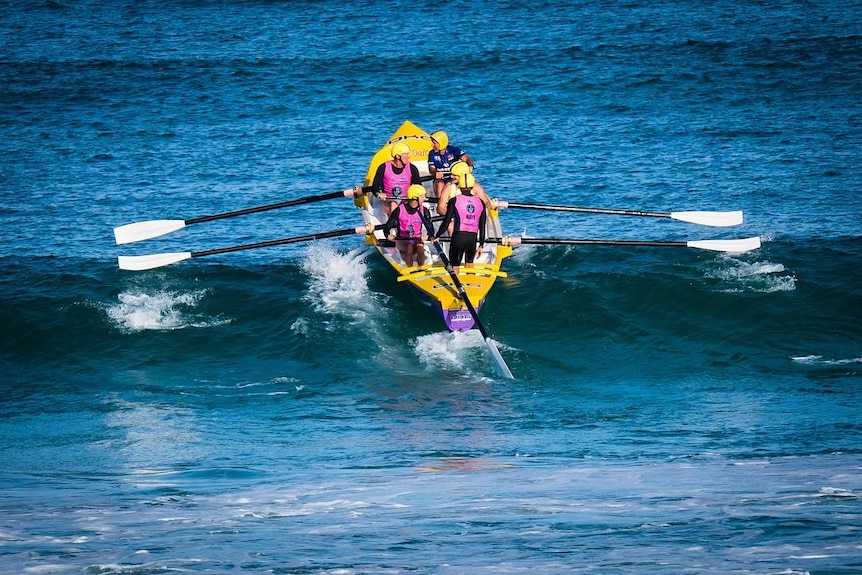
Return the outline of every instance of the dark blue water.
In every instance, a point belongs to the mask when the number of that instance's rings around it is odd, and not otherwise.
[[[858,2],[482,2],[445,6],[319,1],[0,2],[0,565],[2,573],[603,573],[849,574],[862,572],[862,267],[862,5]],[[761,236],[763,248],[742,255],[683,248],[526,246],[518,248],[482,308],[482,319],[517,379],[499,378],[477,333],[451,333],[395,279],[385,263],[353,237],[214,256],[138,273],[118,270],[116,256],[216,248],[348,227],[360,221],[348,199],[193,225],[169,236],[126,246],[114,245],[112,227],[147,219],[183,219],[335,191],[361,183],[372,155],[406,119],[429,131],[443,129],[476,160],[476,176],[492,197],[518,202],[660,211],[744,209],[743,225],[714,229],[665,219],[509,210],[501,212],[507,233],[543,237],[677,241]]]

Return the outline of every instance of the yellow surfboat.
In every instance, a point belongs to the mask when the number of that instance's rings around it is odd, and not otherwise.
[[[355,197],[354,204],[360,211],[363,223],[374,232],[366,235],[366,242],[375,248],[392,267],[398,275],[398,281],[407,281],[422,302],[432,307],[440,316],[450,330],[455,331],[472,329],[475,325],[474,318],[439,255],[429,240],[425,242],[425,265],[407,267],[394,243],[383,237],[382,228],[387,219],[381,201],[369,193]],[[507,276],[500,268],[502,261],[513,253],[510,246],[488,242],[484,246],[482,255],[477,257],[472,267],[460,265],[458,277],[471,304],[478,312],[497,278]],[[366,187],[371,185],[379,165],[391,159],[390,146],[396,142],[405,142],[410,148],[411,163],[417,166],[422,177],[429,177],[428,154],[433,148],[430,135],[410,122],[406,120],[372,158],[364,182]],[[487,215],[486,238],[503,238],[498,211],[493,208]],[[429,181],[425,185],[429,201],[425,203],[431,213],[436,231],[441,219],[436,212],[436,201]],[[443,247],[448,255],[448,246]]]

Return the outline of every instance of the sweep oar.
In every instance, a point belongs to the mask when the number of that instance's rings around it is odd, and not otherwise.
[[[585,207],[531,204],[496,200],[497,209],[514,208],[553,211],[562,211],[586,213],[620,215],[665,218],[669,218],[685,222],[708,226],[725,227],[741,224],[743,220],[743,211],[727,211],[723,212],[713,211],[691,211],[671,212],[667,213],[632,210],[591,208]]]
[[[179,230],[188,225],[235,217],[261,212],[333,199],[343,197],[352,197],[360,192],[364,193],[370,189],[354,187],[350,189],[270,204],[256,207],[216,214],[203,216],[186,220],[155,220],[145,221],[128,224],[114,228],[115,239],[117,244],[125,244],[161,236]]]
[[[288,244],[344,236],[352,234],[364,234],[369,233],[366,226],[359,226],[350,228],[289,238],[285,238],[249,244],[213,249],[197,252],[180,252],[156,254],[137,256],[118,256],[119,268],[124,270],[139,271],[157,268],[192,258],[200,257],[244,250]]]
[[[476,310],[472,304],[464,287],[454,270],[438,239],[435,238],[435,233],[432,224],[424,214],[421,206],[418,212],[429,235],[433,240],[433,244],[446,270],[449,274],[457,290],[460,297],[465,304],[477,328],[484,339],[491,355],[505,377],[514,380],[514,376],[502,357],[494,342],[490,337],[480,319]]]
[[[598,245],[633,246],[685,247],[724,252],[739,253],[750,251],[761,247],[761,240],[758,236],[742,239],[720,240],[663,241],[615,240],[578,239],[541,238],[528,238],[513,236],[505,236],[501,238],[486,238],[486,243],[498,243],[503,245],[516,246],[524,244],[551,245]]]

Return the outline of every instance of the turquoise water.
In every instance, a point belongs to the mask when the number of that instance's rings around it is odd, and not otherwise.
[[[446,34],[430,28],[428,6],[319,0],[299,2],[0,2],[0,446],[0,572],[7,573],[694,573],[845,574],[862,572],[862,377],[862,227],[860,127],[862,120],[862,4],[785,2],[479,2],[439,9]],[[195,225],[160,239],[115,246],[111,228],[143,219],[189,218],[340,190],[362,182],[370,157],[406,119],[429,131],[443,129],[477,161],[476,175],[492,197],[519,202],[660,211],[744,209],[746,222],[733,228],[711,228],[662,219],[509,210],[501,213],[507,233],[540,237],[684,241],[761,236],[763,248],[738,255],[683,248],[521,246],[507,262],[480,315],[517,379],[499,377],[477,332],[452,334],[393,277],[386,264],[354,237],[217,255],[137,274],[117,269],[116,256],[216,248],[349,227],[360,222],[346,199]]]

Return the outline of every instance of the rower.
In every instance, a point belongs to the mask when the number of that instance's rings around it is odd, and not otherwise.
[[[466,162],[459,161],[452,164],[450,172],[454,179],[451,183],[444,185],[438,196],[437,205],[437,211],[439,215],[445,215],[449,199],[459,194],[459,179],[466,174],[472,174],[470,167]],[[482,185],[477,182],[473,179],[475,183],[472,189],[474,195],[482,201],[488,211],[492,208],[491,203]]]
[[[421,184],[420,174],[417,166],[410,162],[410,146],[404,142],[396,142],[390,146],[390,154],[392,159],[381,164],[376,171],[372,185],[372,191],[377,198],[382,201],[384,214],[388,217],[397,205],[397,200],[405,197],[408,187],[412,184]]]
[[[481,256],[485,237],[487,210],[484,202],[477,196],[472,193],[476,183],[472,174],[466,173],[459,177],[458,187],[461,193],[449,199],[445,217],[433,240],[437,241],[441,234],[448,230],[451,236],[449,255],[450,264],[457,275],[462,258],[467,267],[472,267],[475,257]],[[450,230],[449,226],[451,221],[453,225]]]
[[[418,184],[412,184],[407,191],[407,199],[394,209],[383,228],[384,236],[396,242],[396,246],[407,267],[412,267],[414,262],[414,254],[417,265],[422,266],[425,261],[425,254],[424,241],[428,238],[423,226],[423,215],[426,220],[430,221],[430,211],[420,202],[425,193],[425,188]]]
[[[434,132],[430,136],[433,148],[428,154],[428,166],[430,175],[434,178],[433,191],[438,198],[446,185],[455,181],[458,177],[451,174],[451,166],[458,161],[466,162],[472,170],[474,161],[460,148],[449,143],[448,135],[443,130]]]

